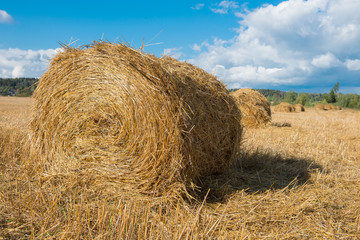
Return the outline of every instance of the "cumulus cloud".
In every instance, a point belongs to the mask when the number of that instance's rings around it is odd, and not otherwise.
[[[325,86],[331,86],[339,80],[341,86],[359,86],[360,54],[360,7],[360,1],[356,0],[288,0],[276,5],[265,5],[252,11],[241,14],[236,34],[232,39],[226,40],[216,39],[211,43],[194,44],[192,48],[200,53],[189,61],[213,73],[215,72],[230,88],[239,87],[279,88],[279,86],[291,88],[310,86],[316,87]]]
[[[0,10],[0,23],[13,23],[14,20],[13,20],[12,16],[7,13],[6,11],[2,10]]]
[[[311,63],[316,67],[321,68],[326,68],[335,67],[341,65],[340,59],[339,61],[332,53],[328,53],[326,54],[320,55],[313,58]]]
[[[209,46],[209,44],[206,40],[205,42],[203,42],[200,44],[193,44],[191,47],[192,50],[196,51],[200,51],[205,47]]]
[[[40,77],[45,70],[48,66],[49,60],[58,52],[62,50],[60,49],[34,50],[23,50],[15,48],[11,48],[9,49],[0,49],[0,77],[5,78],[30,77]]]
[[[351,60],[349,59],[347,60],[346,60],[345,64],[348,69],[354,71],[360,71],[360,59]]]
[[[191,9],[198,10],[199,10],[204,7],[204,3],[200,3],[196,4],[193,8],[192,6]]]
[[[230,1],[224,0],[219,3],[213,4],[211,8],[210,6],[210,10],[214,12],[215,13],[223,14],[227,14],[231,9],[235,9],[239,8],[239,6],[237,2],[233,1]]]

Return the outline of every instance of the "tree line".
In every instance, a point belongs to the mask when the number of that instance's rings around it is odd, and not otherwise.
[[[330,91],[329,93],[305,93],[303,92],[297,93],[293,90],[285,92],[285,91],[266,89],[253,89],[258,91],[265,96],[271,105],[276,105],[282,102],[287,102],[293,104],[297,104],[299,103],[303,105],[308,107],[312,107],[319,103],[328,104],[328,103],[345,108],[349,108],[360,109],[360,95],[356,94],[343,94],[339,92],[339,83],[337,83]],[[234,91],[237,89],[232,89],[229,91]]]
[[[38,82],[38,78],[0,78],[0,95],[3,96],[13,96],[26,97],[31,96],[36,87],[36,82]]]
[[[268,100],[271,105],[276,105],[282,102],[288,102],[292,104],[296,104],[299,103],[307,107],[311,107],[320,102],[325,104],[330,103],[343,108],[351,108],[360,109],[360,95],[356,94],[343,94],[339,92],[339,83],[336,83],[329,93],[296,93],[294,90],[285,92],[285,91],[266,89],[255,89],[265,96]],[[0,78],[0,95],[5,96],[17,96],[24,97],[31,96],[36,87],[36,83],[38,82],[39,78]],[[238,89],[230,89],[230,91],[234,91]]]

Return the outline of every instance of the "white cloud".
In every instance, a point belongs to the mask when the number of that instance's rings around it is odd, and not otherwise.
[[[49,60],[59,51],[62,49],[33,50],[27,50],[15,49],[11,48],[9,49],[0,49],[0,77],[6,78],[27,77],[40,77],[48,66]]]
[[[316,67],[321,68],[326,68],[335,67],[341,65],[341,63],[332,53],[328,53],[322,55],[316,56],[313,58],[311,63]]]
[[[164,49],[163,55],[170,56],[174,58],[179,59],[185,55],[181,52],[182,48],[183,47],[178,47],[180,48],[170,48]]]
[[[360,59],[351,60],[349,59],[347,60],[346,60],[345,64],[348,69],[354,71],[359,71],[360,69]]]
[[[11,15],[9,15],[6,11],[2,10],[0,10],[0,23],[12,23],[14,21]]]
[[[239,8],[239,6],[237,2],[233,1],[230,1],[224,0],[219,3],[214,4],[211,6],[214,6],[209,9],[215,13],[223,14],[227,14],[229,10],[235,9]]]
[[[201,44],[194,44],[192,48],[200,53],[188,61],[218,75],[230,88],[238,86],[271,88],[281,85],[291,88],[295,86],[324,86],[324,84],[332,85],[339,80],[341,86],[352,84],[359,86],[359,72],[350,70],[360,70],[360,29],[360,0],[290,0],[282,2],[276,6],[270,5],[265,5],[252,11],[241,14],[240,25],[235,36],[228,40],[215,39],[213,43]]]
[[[193,8],[192,6],[191,9],[198,10],[199,10],[204,7],[204,3],[200,3],[196,4]]]
[[[191,47],[192,50],[196,51],[200,51],[205,47],[209,46],[209,44],[206,40],[205,42],[203,42],[200,44],[193,44]]]

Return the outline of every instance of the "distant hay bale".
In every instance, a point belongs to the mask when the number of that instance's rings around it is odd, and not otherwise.
[[[230,93],[235,99],[240,110],[242,114],[242,122],[245,127],[252,128],[257,128],[265,125],[271,122],[271,110],[270,105],[266,98],[262,94],[257,91],[250,89],[240,89]]]
[[[324,106],[324,110],[333,110],[334,109],[333,106],[334,105],[326,104]]]
[[[324,106],[328,109],[326,110],[332,110],[336,111],[337,110],[341,110],[341,107],[333,105],[326,105]]]
[[[92,177],[91,186],[95,185],[100,189],[110,186],[117,190],[137,194],[160,196],[177,196],[187,192],[186,187],[203,176],[220,172],[227,168],[238,153],[242,133],[240,112],[224,85],[213,76],[194,66],[174,60],[166,63],[158,58],[144,54],[125,45],[100,42],[83,49],[65,48],[63,52],[55,56],[47,72],[41,77],[34,95],[34,114],[31,124],[31,158],[38,163],[46,174],[80,174]],[[182,68],[188,69],[183,73]]]
[[[339,106],[337,106],[330,104],[323,104],[319,103],[315,105],[315,109],[318,110],[341,110],[343,109]]]
[[[275,112],[294,112],[295,110],[294,106],[292,104],[285,102],[281,102],[281,103],[275,106],[274,109]]]
[[[305,110],[304,106],[301,104],[295,104],[294,107],[295,111],[298,112],[304,112]]]
[[[315,106],[315,109],[318,110],[326,110],[323,104],[319,103],[318,102]]]

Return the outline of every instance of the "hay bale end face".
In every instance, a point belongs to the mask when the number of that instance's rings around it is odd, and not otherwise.
[[[305,110],[304,106],[301,104],[295,104],[294,107],[295,111],[298,112],[304,112]]]
[[[283,102],[279,104],[274,107],[274,111],[277,112],[295,112],[295,109],[293,105],[289,103],[285,102]]]
[[[31,158],[38,163],[46,174],[89,174],[100,189],[115,185],[117,189],[135,193],[142,193],[160,196],[186,194],[186,187],[195,180],[207,175],[226,169],[238,152],[242,131],[240,123],[241,117],[236,105],[223,84],[213,76],[193,66],[175,61],[166,63],[155,57],[147,55],[121,44],[115,44],[100,42],[83,49],[67,48],[53,59],[49,69],[41,78],[34,95],[35,102],[33,119],[31,123]],[[186,66],[188,73],[175,69],[172,74],[168,68],[176,68]]]
[[[242,114],[242,122],[245,127],[252,128],[257,128],[265,125],[271,122],[271,110],[270,105],[266,98],[262,94],[257,91],[250,89],[240,89],[230,93],[234,98]]]

